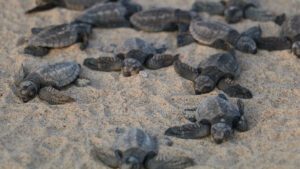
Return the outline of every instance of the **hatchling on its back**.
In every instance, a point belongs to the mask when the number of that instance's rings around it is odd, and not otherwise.
[[[98,3],[104,3],[109,1],[111,0],[36,0],[35,2],[37,6],[25,12],[28,13],[26,14],[39,12],[51,9],[56,7],[60,7],[69,9],[74,10],[83,10],[92,6]]]
[[[251,37],[242,35],[236,30],[232,28],[228,25],[220,22],[214,21],[206,21],[198,19],[194,19],[191,23],[189,30],[192,36],[195,40],[201,44],[210,46],[216,48],[223,49],[227,50],[231,48],[231,46],[235,47],[238,50],[246,53],[250,53],[255,54],[257,51],[256,43],[255,42]]]
[[[174,67],[176,72],[181,76],[186,79],[190,80],[194,82],[195,94],[202,94],[210,92],[217,86],[221,90],[225,92],[228,95],[232,97],[245,98],[252,98],[252,94],[250,90],[237,84],[232,81],[240,75],[240,67],[238,62],[235,56],[235,52],[231,50],[231,53],[220,53],[212,55],[207,59],[201,62],[197,68],[194,68],[178,60],[174,63]]]
[[[258,39],[257,43],[259,49],[265,49],[271,51],[277,50],[292,49],[292,51],[299,59],[300,57],[300,15],[295,15],[288,18],[287,19],[283,24],[281,30],[281,34],[277,37],[265,37]]]
[[[182,126],[176,126],[170,128],[165,131],[165,135],[172,136],[185,139],[198,139],[207,136],[211,134],[214,141],[219,144],[231,137],[235,129],[242,132],[248,130],[248,123],[244,116],[244,105],[242,101],[238,100],[236,104],[231,101],[223,94],[219,94],[218,96],[209,96],[203,101],[195,108],[185,109],[184,113],[185,117],[193,123],[191,124],[186,124]]]
[[[29,72],[22,65],[22,67],[19,73],[15,78],[15,83],[13,87],[13,91],[17,96],[21,98],[23,102],[27,102],[34,98],[37,95],[39,95],[40,99],[47,101],[50,104],[61,104],[76,101],[70,97],[65,95],[58,90],[70,84],[75,81],[78,77],[81,69],[79,64],[75,62],[61,62],[59,63],[44,65],[40,67],[35,70]]]
[[[78,16],[75,20],[75,22],[86,23],[91,25],[94,27],[104,27],[108,28],[123,27],[129,27],[130,25],[129,19],[131,15],[137,12],[142,10],[142,7],[138,4],[132,2],[128,0],[122,0],[122,1],[114,3],[105,3],[97,4],[88,9],[84,11],[82,15]]]
[[[152,136],[140,129],[135,128],[131,128],[126,131],[116,138],[115,142],[113,146],[114,154],[100,149],[97,150],[97,155],[98,159],[106,165],[112,168],[129,169],[183,169],[193,165],[193,160],[187,157],[174,157],[166,156],[163,158],[158,154],[159,148],[156,138]]]
[[[28,42],[28,46],[24,49],[24,53],[27,54],[35,56],[44,56],[48,54],[50,49],[53,48],[61,48],[70,46],[78,42],[82,42],[81,43],[80,49],[83,50],[87,47],[89,34],[91,34],[92,30],[90,25],[82,23],[71,23],[69,24],[65,24],[48,26],[43,28],[32,28],[31,33],[32,31],[32,35],[29,39]]]

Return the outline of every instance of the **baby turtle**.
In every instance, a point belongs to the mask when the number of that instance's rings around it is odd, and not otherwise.
[[[239,33],[239,32],[228,25],[215,21],[205,21],[198,19],[194,19],[191,23],[189,30],[190,33],[195,40],[201,44],[213,47],[215,48],[227,50],[231,48],[231,46],[235,47],[238,50],[243,52],[248,53],[254,54],[257,53],[257,47],[255,41],[250,37]],[[177,38],[178,46],[182,46],[190,43],[194,41],[187,42],[191,39],[189,38],[185,38],[181,36],[178,40]]]
[[[112,168],[129,169],[183,169],[188,167],[194,165],[193,160],[187,157],[169,156],[158,155],[159,146],[156,138],[152,136],[140,129],[135,128],[131,128],[117,138],[113,146],[114,154],[100,149],[96,149],[96,154],[99,160],[104,164]]]
[[[265,49],[271,51],[288,49],[292,49],[293,54],[300,58],[300,15],[294,15],[287,19],[283,24],[281,28],[281,32],[279,36],[277,37],[264,37],[257,40],[257,44],[259,49]]]
[[[47,10],[52,9],[56,7],[60,7],[69,9],[74,10],[83,10],[92,6],[98,3],[103,3],[111,1],[114,1],[112,0],[36,0],[35,2],[37,6],[27,11],[26,10],[26,14],[41,12]]]
[[[262,22],[270,21],[274,21],[276,24],[281,25],[285,19],[285,14],[282,14],[278,15],[270,11],[265,10],[260,8],[260,3],[256,0],[225,0],[218,2],[204,1],[200,0],[202,1],[196,1],[193,5],[192,10],[196,12],[204,12],[208,13],[212,15],[224,15],[227,22],[230,23],[236,23],[240,21],[244,18],[249,19],[255,21],[264,21]]]
[[[142,10],[142,8],[139,4],[133,3],[132,3],[128,0],[123,0],[117,3],[108,3],[102,4],[104,3],[97,4],[88,9],[81,15],[75,19],[75,22],[86,23],[91,25],[94,27],[104,27],[108,28],[123,27],[129,27],[130,25],[129,19],[131,15],[137,12]]]
[[[184,63],[179,60],[175,61],[174,66],[175,71],[181,76],[186,79],[190,80],[194,82],[195,94],[202,94],[210,92],[216,87],[224,92],[231,97],[245,98],[246,99],[252,98],[252,94],[251,91],[233,82],[233,79],[236,79],[240,74],[240,67],[234,52],[228,53],[220,53],[212,55],[207,59],[201,62],[196,69]]]
[[[24,53],[27,54],[40,57],[48,54],[50,49],[53,48],[58,48],[67,47],[73,45],[74,43],[81,42],[80,50],[84,50],[88,45],[88,38],[90,33],[91,35],[92,30],[90,25],[82,23],[73,23],[75,22],[68,24],[63,24],[59,25],[49,26],[42,28],[32,28],[31,32],[32,32],[33,35],[29,38],[28,42],[28,46],[24,49]]]
[[[192,18],[192,15],[190,11],[184,11],[179,9],[167,8],[155,8],[150,10],[142,11],[138,12],[131,16],[130,20],[133,25],[137,28],[141,30],[151,32],[170,31],[174,31],[178,30],[180,26],[184,26],[189,25]]]
[[[238,99],[236,104],[231,101],[223,94],[219,94],[218,96],[210,96],[208,97],[197,106],[199,107],[189,109],[185,109],[184,114],[187,119],[195,123],[191,124],[186,124],[182,126],[177,126],[169,128],[165,131],[165,135],[186,139],[197,139],[205,137],[211,134],[214,141],[219,144],[228,139],[233,135],[234,130],[238,131],[243,132],[248,130],[248,123],[244,116],[244,105],[242,101]]]
[[[114,57],[100,57],[96,59],[94,58],[89,58],[85,59],[83,64],[89,68],[94,70],[103,71],[120,71],[121,69],[122,74],[126,77],[128,77],[139,73],[140,70],[143,70],[143,65],[150,69],[158,69],[172,65],[175,60],[177,60],[178,56],[178,55],[172,56],[174,55],[166,54],[147,54],[144,52],[140,50],[132,50],[125,54],[122,53],[118,54]]]
[[[49,64],[40,67],[33,71],[29,72],[22,66],[18,74],[15,78],[15,83],[13,87],[13,91],[17,96],[21,98],[23,102],[27,102],[34,98],[38,94],[41,99],[46,101],[50,104],[62,104],[76,101],[72,98],[63,94],[63,93],[58,90],[70,84],[75,81],[78,77],[80,73],[81,68],[79,64],[75,62],[59,62],[61,63]]]

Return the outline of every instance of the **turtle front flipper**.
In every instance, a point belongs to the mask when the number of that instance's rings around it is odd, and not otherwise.
[[[188,157],[182,156],[173,156],[170,154],[158,154],[157,156],[145,162],[145,168],[148,169],[184,169],[192,166],[196,164],[195,163],[194,160]]]
[[[177,74],[178,74],[184,78],[189,80],[193,81],[199,76],[200,72],[200,70],[192,67],[182,62],[178,59],[174,64],[174,68]]]
[[[169,128],[165,131],[165,135],[179,138],[186,139],[197,139],[205,137],[209,135],[210,133],[210,123],[205,121],[201,121],[196,123],[191,124],[187,124],[180,126],[176,126]]]
[[[218,2],[202,1],[196,1],[192,6],[192,11],[199,12],[205,12],[211,15],[223,15],[225,10],[225,4],[222,2]]]
[[[225,78],[223,79],[222,79],[218,82],[217,87],[229,96],[232,97],[247,99],[249,99],[253,97],[252,92],[248,89],[239,85],[240,84],[236,84],[229,78]]]
[[[238,99],[237,101],[237,105],[239,109],[239,111],[241,115],[241,116],[235,127],[236,130],[240,132],[243,132],[248,130],[249,128],[248,122],[244,115],[244,102],[243,104],[242,100]]]
[[[177,47],[182,47],[190,44],[196,42],[191,34],[190,35],[189,28],[189,24],[180,23],[179,25],[178,23],[179,34],[178,32],[177,39]]]
[[[99,160],[105,165],[111,168],[118,168],[119,164],[118,160],[114,154],[113,151],[107,150],[105,150],[101,148],[94,147],[91,152],[94,157]]]
[[[111,71],[120,71],[122,67],[122,60],[116,57],[101,57],[97,58],[89,58],[85,59],[83,65],[84,65],[89,68],[93,70],[104,71],[108,72]]]
[[[174,61],[178,59],[179,55],[178,54],[174,56],[169,54],[158,54],[151,56],[146,60],[145,65],[147,68],[152,69],[158,69],[172,65]]]
[[[26,11],[25,14],[29,14],[33,13],[40,12],[52,9],[56,7],[57,7],[57,5],[53,3],[45,3],[47,4],[42,4],[35,7],[31,9]]]
[[[290,40],[286,37],[264,37],[256,40],[257,45],[258,49],[261,49],[271,51],[282,50],[291,49],[292,44]]]
[[[49,86],[50,87],[45,87],[41,89],[40,88],[39,97],[40,99],[46,101],[50,104],[52,105],[63,104],[73,102],[75,102],[75,99],[71,97],[64,94],[58,90],[54,88]]]
[[[38,57],[42,57],[48,54],[50,50],[50,49],[45,47],[31,46],[27,46],[26,48],[25,46],[24,53],[26,54]]]

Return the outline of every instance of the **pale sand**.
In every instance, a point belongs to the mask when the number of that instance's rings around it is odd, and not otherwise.
[[[162,138],[164,130],[171,126],[187,123],[180,113],[184,107],[196,105],[207,96],[217,94],[217,90],[209,94],[198,96],[193,95],[193,89],[192,82],[185,80],[177,75],[172,67],[154,71],[146,70],[148,77],[139,75],[127,78],[123,77],[119,72],[108,73],[92,71],[83,66],[83,75],[91,80],[91,86],[80,88],[73,86],[65,91],[77,99],[76,103],[57,106],[51,106],[36,98],[28,103],[24,104],[11,93],[10,86],[13,74],[23,62],[32,67],[45,63],[67,60],[75,60],[81,63],[87,57],[96,57],[109,54],[99,52],[103,47],[107,48],[111,44],[121,45],[123,41],[131,37],[140,37],[160,45],[165,44],[170,48],[169,53],[179,53],[184,56],[183,60],[196,66],[198,62],[211,55],[220,51],[207,47],[194,44],[178,49],[174,46],[176,33],[146,33],[124,28],[118,29],[96,29],[93,34],[90,45],[86,52],[79,51],[78,44],[68,48],[52,50],[50,54],[43,58],[35,58],[22,54],[23,46],[16,47],[17,40],[21,37],[30,35],[30,28],[67,22],[81,13],[62,9],[56,9],[46,12],[28,16],[24,15],[24,11],[34,6],[34,0],[13,0],[7,1],[1,0],[0,5],[0,16],[1,20],[0,33],[0,150],[0,169],[42,168],[78,168],[82,169],[105,168],[100,162],[94,160],[90,153],[92,145],[100,146],[102,144],[113,140],[115,128],[120,127],[140,127]],[[243,133],[236,132],[234,138],[220,145],[214,144],[209,137],[201,140],[184,140],[172,138],[174,145],[167,150],[172,153],[185,154],[195,159],[198,165],[194,168],[294,168],[300,167],[300,61],[288,51],[271,52],[259,51],[257,55],[237,53],[242,69],[241,77],[237,81],[253,91],[254,98],[250,100],[245,100],[246,117],[250,120],[250,131]],[[285,12],[289,15],[295,14],[300,8],[300,1],[294,0],[262,0],[266,4],[265,8],[279,12]],[[193,0],[139,0],[147,8],[158,6],[169,6],[187,9],[192,5]],[[233,26],[240,30],[244,30],[251,25],[261,25],[265,35],[277,35],[279,27],[272,23],[257,23],[246,20]],[[221,16],[214,19],[222,20]]]

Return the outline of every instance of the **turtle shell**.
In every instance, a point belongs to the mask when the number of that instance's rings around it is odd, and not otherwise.
[[[38,77],[42,86],[49,86],[47,85],[53,86],[59,88],[63,87],[71,83],[79,77],[80,71],[81,68],[79,64],[75,62],[60,62],[60,63],[44,65],[44,66],[38,68],[27,76],[26,79],[29,79],[33,77]]]
[[[282,27],[282,33],[281,31],[282,36],[284,36],[288,37],[292,39],[295,37],[300,35],[300,15],[295,15],[287,19],[286,20],[283,24]]]
[[[81,0],[63,0],[64,6],[65,6],[69,9],[78,10],[83,10],[92,6],[96,4],[97,3],[103,3],[109,1],[107,0],[83,0],[85,1]]]
[[[113,146],[114,151],[115,150],[119,150],[123,152],[130,149],[137,149],[142,150],[146,154],[149,152],[158,152],[158,143],[156,139],[148,134],[142,130],[137,128],[132,128],[125,131],[125,132],[118,136],[117,137]]]
[[[50,26],[48,27],[43,30],[37,34],[34,34],[29,40],[29,45],[31,46],[48,47],[53,48],[62,47],[66,47],[71,45],[78,41],[78,37],[77,24],[60,24],[62,25]]]
[[[175,24],[176,20],[175,14],[176,10],[171,8],[155,8],[157,9],[152,9],[145,11],[138,12],[132,15],[130,19],[131,23],[138,28],[142,30],[152,32],[165,31],[169,31],[174,30],[177,28]]]
[[[90,24],[95,26],[102,27],[116,27],[129,25],[129,21],[125,18],[128,13],[127,9],[122,4],[118,3],[108,3],[102,4],[104,3],[99,3],[86,10],[83,14],[79,16],[76,20],[77,21]]]
[[[227,37],[231,31],[236,31],[227,25],[219,22],[213,21],[205,21],[198,19],[196,19],[192,21],[189,30],[190,28],[190,32],[195,40],[197,40],[199,43],[207,45],[212,45],[215,41],[220,40],[225,40],[226,42]]]
[[[196,119],[199,121],[203,119],[212,120],[214,117],[219,116],[225,116],[234,118],[236,117],[240,117],[241,115],[237,105],[219,96],[210,96],[208,97],[198,105],[196,112]]]
[[[144,52],[144,53],[148,55],[151,54],[155,54],[156,52],[156,50],[153,45],[139,38],[130,38],[129,40],[128,38],[118,50],[119,51],[125,53],[126,53],[132,50],[140,50]]]
[[[226,74],[232,77],[237,78],[240,74],[240,67],[235,56],[233,54],[229,53],[220,53],[212,55],[209,58],[201,62],[200,63],[198,67],[202,69],[209,68],[207,67],[212,67],[216,68],[225,74]]]

